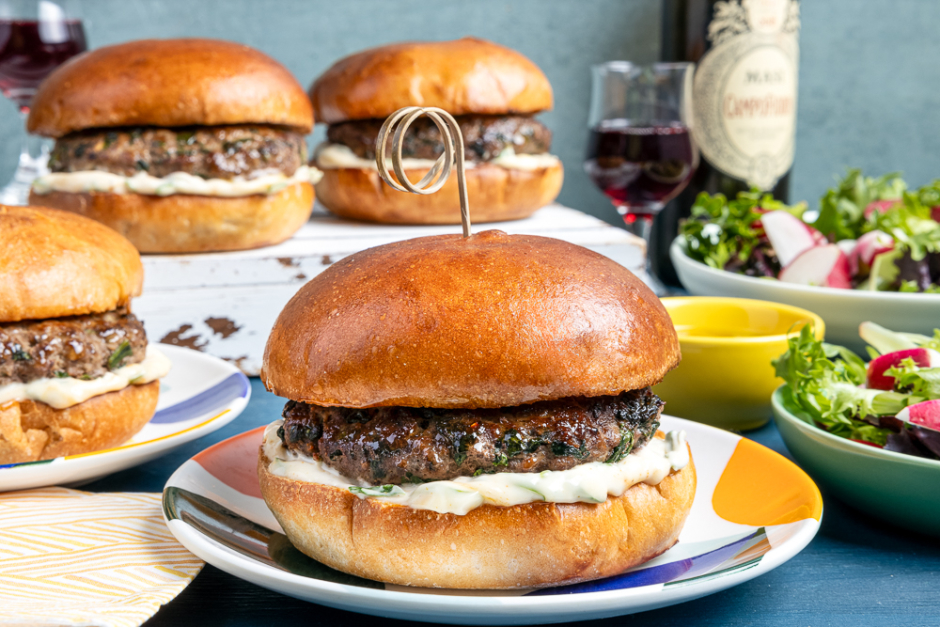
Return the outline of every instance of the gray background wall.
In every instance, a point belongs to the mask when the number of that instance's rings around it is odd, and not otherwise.
[[[554,150],[565,162],[566,180],[560,201],[616,223],[616,217],[608,201],[593,187],[580,168],[585,144],[590,64],[617,58],[649,63],[658,58],[661,0],[268,0],[84,0],[86,31],[91,47],[146,37],[204,36],[236,40],[261,49],[285,64],[305,86],[337,58],[366,47],[406,39],[448,39],[473,34],[519,49],[542,67],[555,88],[556,108],[541,117],[555,132]],[[807,200],[814,206],[835,175],[854,165],[874,175],[898,169],[916,186],[940,175],[940,0],[803,0],[797,146],[791,198]],[[12,174],[18,150],[19,119],[11,102],[0,98],[0,179],[5,180]],[[315,143],[322,135],[322,129],[311,138]]]

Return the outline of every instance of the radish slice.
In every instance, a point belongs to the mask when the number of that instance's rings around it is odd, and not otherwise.
[[[894,249],[895,242],[892,236],[879,230],[875,230],[865,234],[860,237],[855,250],[857,257],[856,263],[861,267],[870,268],[876,256],[885,252],[889,252]]]
[[[912,359],[917,366],[923,368],[940,367],[940,353],[934,350],[925,348],[913,348],[888,353],[875,358],[868,364],[867,375],[867,387],[871,389],[888,390],[894,390],[895,378],[884,374],[891,368],[900,365],[903,360],[908,358]]]
[[[858,264],[857,247],[858,241],[853,239],[844,239],[836,242],[836,244],[848,258],[850,266],[850,271],[853,277],[858,274]]]
[[[931,208],[931,217],[934,221],[939,222],[940,222],[940,206],[935,206]]]
[[[825,237],[817,231],[783,209],[769,212],[762,216],[761,221],[767,237],[776,254],[781,266],[786,267],[804,251],[825,242]]]
[[[897,418],[904,422],[936,431],[940,431],[940,399],[926,401],[905,407],[897,414]]]
[[[851,278],[849,262],[847,257],[835,243],[823,246],[817,246],[804,251],[780,272],[779,279],[784,282],[806,285],[851,289]]]

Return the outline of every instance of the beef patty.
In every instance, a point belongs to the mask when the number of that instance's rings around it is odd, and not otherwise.
[[[237,176],[248,177],[257,171],[278,171],[290,177],[307,160],[305,138],[299,133],[267,126],[222,126],[218,127],[97,129],[74,133],[57,140],[50,156],[49,167],[52,172],[104,171],[128,177],[142,171],[158,178],[175,172],[184,172],[204,178],[232,179]]]
[[[94,379],[116,368],[142,361],[145,356],[147,341],[143,325],[134,315],[122,308],[99,314],[0,324],[0,385],[18,382],[25,383],[41,378],[72,377],[82,379]]]
[[[570,398],[498,409],[437,409],[398,407],[359,409],[314,406],[289,400],[283,412],[285,421],[278,434],[288,449],[316,458],[347,477],[373,485],[426,482],[496,472],[540,472],[546,470],[565,470],[587,462],[616,462],[651,439],[659,425],[659,416],[664,403],[647,388],[614,396]]]
[[[530,116],[499,116],[465,115],[455,117],[462,133],[465,145],[465,159],[476,162],[493,160],[506,148],[511,147],[518,154],[541,154],[550,151],[552,132]],[[384,120],[378,119],[369,119],[336,124],[328,126],[327,137],[329,142],[346,145],[359,157],[371,160],[375,158],[375,143]],[[436,159],[443,151],[443,144],[440,133],[430,118],[419,118],[408,129],[402,143],[402,154],[403,158]]]

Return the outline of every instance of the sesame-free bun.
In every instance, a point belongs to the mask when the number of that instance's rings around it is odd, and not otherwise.
[[[31,133],[57,138],[81,129],[132,126],[174,127],[196,125],[269,124],[289,127],[308,133],[313,124],[312,110],[304,90],[284,66],[261,52],[241,44],[211,39],[167,39],[135,41],[99,48],[73,58],[52,72],[43,82],[33,99],[27,126]]]
[[[271,195],[256,194],[238,197],[217,197],[181,194],[160,196],[131,193],[122,194],[107,192],[53,192],[46,194],[30,193],[30,203],[57,208],[83,215],[105,224],[123,235],[142,253],[179,253],[242,250],[277,244],[291,237],[308,219],[313,207],[314,191],[311,183],[297,183]]]
[[[532,588],[568,584],[615,575],[661,554],[676,543],[692,504],[697,484],[693,461],[681,470],[672,472],[656,486],[640,483],[602,503],[533,503],[508,507],[483,505],[461,515],[423,510],[367,498],[362,500],[343,488],[279,477],[268,472],[269,461],[261,450],[257,467],[262,495],[292,544],[305,554],[333,568],[370,579],[407,586],[470,589]]]
[[[369,49],[341,59],[320,76],[309,89],[317,121],[329,124],[350,120],[387,117],[400,108],[408,106],[439,107],[453,115],[476,114],[529,114],[550,109],[553,103],[551,86],[542,71],[526,57],[513,50],[488,41],[474,38],[465,38],[453,41],[396,43]]]
[[[121,445],[144,427],[154,414],[159,394],[159,380],[141,385],[131,385],[121,390],[93,397],[68,408],[56,409],[44,403],[30,400],[11,401],[0,406],[0,465],[49,459],[101,450]]]
[[[0,323],[107,312],[125,304],[132,298],[140,294],[143,280],[143,269],[138,252],[129,241],[113,230],[97,222],[72,213],[38,207],[0,206],[0,295]]]
[[[419,195],[400,192],[385,184],[375,169],[355,168],[324,169],[322,178],[316,186],[317,196],[323,206],[338,216],[359,220],[392,224],[457,224],[461,222],[457,180],[456,175],[451,176],[440,190],[431,195]],[[481,163],[465,172],[472,219],[476,222],[492,222],[525,218],[540,208],[554,201],[561,189],[563,177],[563,166],[559,160],[555,165],[533,170],[509,169],[487,163]],[[406,170],[409,179],[415,182],[420,180],[428,170]]]
[[[463,239],[459,234],[418,238],[372,248],[342,259],[304,285],[284,308],[275,323],[265,349],[261,377],[269,391],[286,398],[324,406],[364,407],[395,406],[450,408],[503,407],[576,396],[612,395],[657,384],[680,360],[676,330],[661,302],[639,278],[607,257],[561,240],[490,230]]]

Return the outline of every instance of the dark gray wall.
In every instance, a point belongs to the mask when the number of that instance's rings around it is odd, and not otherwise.
[[[541,117],[555,132],[554,151],[564,159],[567,173],[561,202],[616,222],[612,207],[584,176],[581,166],[585,141],[590,64],[616,58],[645,62],[656,60],[659,48],[660,0],[282,0],[265,2],[244,0],[85,0],[84,7],[89,44],[95,47],[132,39],[151,37],[205,36],[236,40],[257,47],[283,62],[305,86],[337,58],[366,47],[406,39],[448,39],[466,35],[485,37],[520,50],[543,68],[555,88],[556,108]],[[874,173],[901,169],[916,185],[940,176],[940,79],[940,0],[804,0],[797,147],[792,196],[815,203],[836,174],[853,165]],[[0,98],[0,178],[5,180],[13,170],[18,146],[18,117],[12,104]]]

